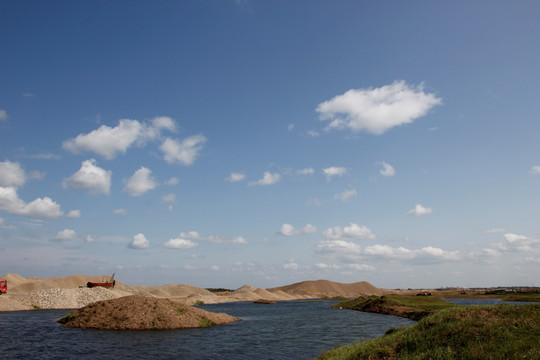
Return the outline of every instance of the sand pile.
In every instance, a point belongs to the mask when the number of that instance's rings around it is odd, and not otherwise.
[[[136,296],[129,296],[117,299],[95,302],[64,317],[59,322],[69,327],[121,330],[177,329],[184,328],[206,327],[241,320],[223,313],[213,313],[166,299]]]
[[[117,281],[114,289],[110,290],[99,288],[89,289],[85,287],[87,282],[100,282],[110,280],[110,276],[93,276],[77,275],[60,278],[39,278],[29,277],[25,278],[16,274],[6,274],[0,278],[8,280],[8,294],[0,296],[0,311],[8,311],[30,309],[37,307],[44,309],[77,308],[84,306],[94,301],[107,300],[129,295],[136,295],[150,297],[167,298],[190,305],[198,303],[210,304],[215,303],[264,300],[275,301],[285,301],[299,299],[330,297],[354,297],[374,295],[383,295],[386,291],[377,288],[366,282],[359,282],[351,284],[338,283],[326,280],[306,281],[290,285],[268,289],[257,288],[250,285],[246,285],[234,291],[219,295],[202,288],[185,284],[156,286],[129,286]]]
[[[306,281],[297,283],[290,285],[269,289],[270,292],[281,291],[291,295],[311,297],[354,297],[376,295],[383,295],[384,291],[365,281],[348,284],[339,283],[326,280],[319,280],[315,281]]]
[[[122,291],[114,290],[110,290],[100,287],[94,288],[73,288],[71,289],[57,288],[38,290],[33,290],[26,294],[15,294],[10,296],[17,301],[22,305],[31,309],[67,309],[80,308],[96,301],[119,298],[130,294]]]

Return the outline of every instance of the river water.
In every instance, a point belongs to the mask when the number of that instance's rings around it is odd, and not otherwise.
[[[405,327],[415,323],[410,320],[393,316],[329,308],[337,301],[291,301],[268,305],[244,302],[207,305],[200,306],[208,311],[223,312],[244,319],[239,322],[208,328],[159,331],[112,331],[65,328],[55,322],[70,310],[48,310],[0,313],[0,357],[10,359],[216,359],[311,359],[320,355],[322,350],[366,340],[383,335],[388,328]]]

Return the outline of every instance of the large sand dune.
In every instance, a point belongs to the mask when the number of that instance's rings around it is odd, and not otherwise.
[[[263,300],[284,301],[299,299],[330,297],[354,297],[372,295],[381,295],[385,292],[367,282],[359,282],[351,284],[338,283],[326,280],[306,281],[280,287],[268,289],[257,288],[250,285],[245,285],[234,291],[223,294],[212,293],[206,289],[185,284],[154,286],[130,286],[117,281],[114,289],[95,288],[91,289],[86,288],[86,282],[100,282],[110,280],[110,276],[94,276],[78,275],[56,278],[41,278],[29,277],[25,278],[17,274],[6,274],[0,278],[8,280],[8,294],[0,296],[0,311],[23,310],[37,308],[78,308],[95,301],[110,299],[136,294],[144,296],[173,299],[188,304],[201,303],[214,303]]]

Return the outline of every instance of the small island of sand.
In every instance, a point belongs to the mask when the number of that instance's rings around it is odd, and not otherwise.
[[[224,324],[242,320],[224,313],[215,313],[207,311],[167,299],[149,297],[133,295],[110,300],[99,301],[88,305],[61,318],[58,322],[68,327],[115,330],[163,330],[205,327]]]

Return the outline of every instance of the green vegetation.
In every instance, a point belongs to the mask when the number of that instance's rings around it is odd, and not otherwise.
[[[437,296],[371,296],[366,298],[360,298],[343,301],[333,306],[335,308],[339,308],[386,314],[409,318],[413,320],[418,320],[435,312],[442,309],[458,306],[443,300]]]
[[[42,308],[40,306],[36,305],[32,305],[34,311],[35,310],[42,310]]]
[[[59,318],[58,323],[65,324],[73,320],[77,317],[78,313],[77,311],[74,311],[66,315],[60,319]]]
[[[200,328],[204,328],[213,326],[217,325],[216,323],[211,320],[205,318],[201,318],[199,321],[199,326]]]
[[[196,300],[194,304],[192,305],[196,306],[199,305],[203,305],[204,303],[204,301],[200,300]]]
[[[413,326],[402,329],[393,329],[382,337],[360,344],[355,344],[323,353],[319,359],[373,359],[476,359],[540,359],[540,305],[463,306],[455,306],[441,310],[430,316],[424,318]]]

